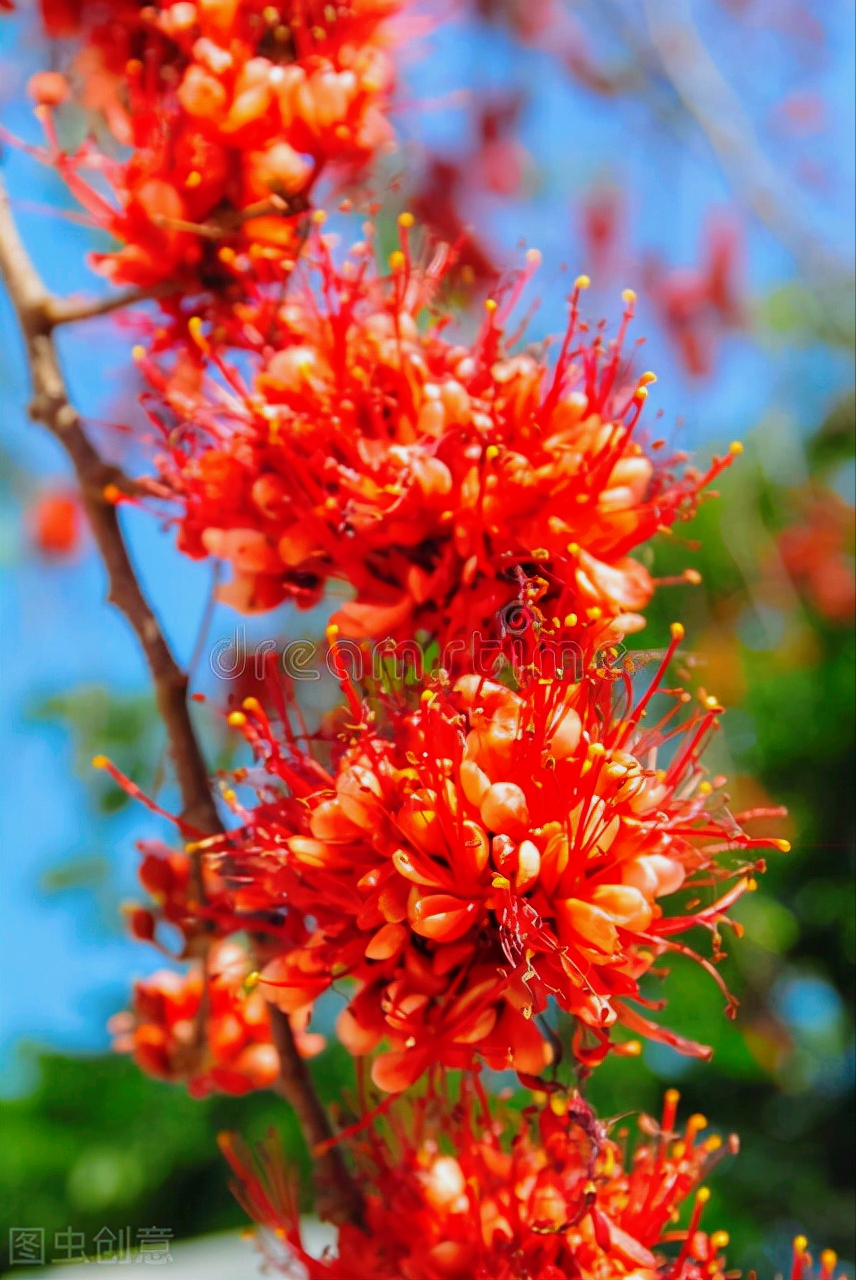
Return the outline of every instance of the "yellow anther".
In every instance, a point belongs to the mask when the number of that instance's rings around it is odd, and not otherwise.
[[[576,542],[572,542],[568,544],[567,550],[570,556],[575,556],[579,555],[580,551],[580,546]]]
[[[728,1231],[720,1230],[713,1233],[710,1237],[710,1242],[715,1251],[720,1251],[726,1249],[730,1242],[730,1237]]]
[[[500,452],[499,448],[495,445],[489,445],[485,450],[485,459],[488,461],[492,461],[499,456]]]
[[[258,984],[261,978],[261,975],[259,971],[253,971],[247,975],[244,983],[245,989],[250,990],[254,989]]]
[[[680,1094],[678,1090],[670,1087],[666,1092],[664,1096],[666,1104],[671,1108],[677,1105],[680,1099]]]
[[[565,616],[564,621],[564,626],[571,628],[576,626],[578,622],[578,618],[576,613],[570,613]]]
[[[185,186],[192,189],[198,187],[202,181],[202,176],[198,171],[192,170],[187,176],[185,180]]]
[[[107,757],[101,754],[93,756],[91,763],[92,767],[96,769],[102,770],[107,768],[109,763]]]
[[[135,361],[140,361],[146,358],[146,352],[145,347],[139,344],[137,344],[132,347],[131,355]]]
[[[710,1199],[711,1195],[710,1189],[706,1187],[701,1187],[696,1195],[696,1203],[699,1205],[706,1205]]]
[[[591,284],[591,280],[589,276],[581,273],[575,280],[575,288],[579,290],[584,290],[589,288]]]
[[[327,213],[322,209],[317,209],[311,214],[311,219],[313,223],[319,226],[323,225],[327,219]]]
[[[495,875],[491,883],[493,888],[502,889],[510,889],[510,881],[505,877],[501,875]]]
[[[744,447],[741,441],[733,441],[729,447],[729,452],[734,456],[740,456],[744,451]]]
[[[403,211],[398,218],[398,222],[399,226],[405,229],[411,229],[415,224],[415,219],[413,214],[408,211]]]
[[[391,270],[395,272],[404,270],[406,263],[406,259],[402,250],[394,250],[389,256],[388,262]]]
[[[651,371],[646,371],[639,377],[639,386],[643,387],[657,382],[657,375]]]
[[[229,246],[222,246],[218,251],[217,255],[220,261],[227,265],[231,265],[235,260],[237,256],[234,249]]]
[[[232,711],[227,718],[227,723],[232,727],[241,727],[247,724],[247,717],[242,711]]]
[[[489,298],[484,301],[484,309],[491,314],[497,310],[498,304],[495,299]]]
[[[696,1133],[708,1126],[708,1119],[702,1113],[696,1113],[689,1118],[687,1122],[687,1131]]]
[[[530,266],[537,267],[541,265],[542,259],[542,253],[536,248],[530,248],[526,254],[526,261]]]
[[[634,305],[637,299],[637,296],[634,290],[630,289],[625,289],[622,293],[622,299],[626,305],[630,306]]]
[[[792,845],[787,839],[777,839],[772,842],[773,846],[783,853],[787,853],[791,851]]]
[[[798,1255],[805,1253],[808,1247],[808,1239],[803,1235],[799,1235],[793,1239],[793,1246],[794,1250]]]
[[[262,707],[258,699],[255,697],[250,696],[243,700],[242,705],[245,710],[255,713],[262,713]]]
[[[823,1251],[820,1256],[820,1261],[824,1269],[831,1271],[837,1265],[838,1259],[838,1254],[834,1251],[829,1249]]]
[[[680,622],[676,622],[670,625],[670,633],[673,640],[679,642],[683,640],[685,635],[685,628]]]

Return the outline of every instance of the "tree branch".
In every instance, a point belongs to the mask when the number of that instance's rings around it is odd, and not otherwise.
[[[275,1005],[269,1004],[272,1039],[280,1058],[280,1073],[276,1089],[294,1109],[315,1165],[316,1207],[319,1217],[338,1223],[362,1225],[364,1214],[363,1198],[337,1148],[329,1146],[332,1133],[329,1118],[315,1091],[306,1062],[299,1054],[288,1017]],[[322,1148],[321,1153],[316,1153],[316,1148]]]
[[[172,286],[162,286],[157,288],[135,288],[112,294],[101,298],[89,299],[59,298],[49,295],[44,303],[45,317],[51,327],[80,322],[112,313],[168,294],[175,291]]]
[[[46,426],[64,448],[74,467],[85,510],[109,579],[108,599],[125,615],[143,650],[152,677],[158,709],[166,730],[182,801],[181,824],[200,836],[221,833],[223,828],[210,788],[207,770],[187,705],[188,679],[174,658],[156,618],[141,589],[126,546],[116,508],[104,495],[105,484],[115,483],[117,473],[101,457],[88,438],[70,397],[52,334],[64,311],[66,321],[87,318],[82,309],[54,298],[45,287],[18,234],[4,184],[0,178],[0,270],[17,315],[25,345],[33,393],[29,415]],[[333,1136],[328,1116],[315,1093],[309,1073],[297,1049],[288,1019],[277,1009],[271,1008],[272,1035],[281,1060],[279,1091],[294,1108],[311,1152]],[[337,1147],[333,1147],[314,1157],[321,1213],[336,1223],[362,1221],[362,1200]],[[195,859],[198,897],[202,900],[201,870]],[[89,314],[105,314],[90,308]]]
[[[112,472],[90,442],[69,396],[52,335],[52,299],[31,262],[17,232],[5,188],[0,185],[0,267],[19,320],[26,347],[33,391],[29,412],[32,418],[43,423],[63,446],[72,463],[80,486],[82,501],[109,578],[109,600],[125,615],[141,645],[153,679],[158,709],[166,727],[182,799],[181,823],[205,835],[221,830],[218,814],[209,788],[207,773],[192,724],[186,700],[187,680],[170,651],[157,620],[141,590],[124,541],[115,507],[103,497],[103,488],[112,478]]]

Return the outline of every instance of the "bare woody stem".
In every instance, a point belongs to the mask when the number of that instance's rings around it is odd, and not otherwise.
[[[114,306],[79,306],[56,299],[46,288],[23,245],[12,214],[5,186],[0,178],[0,269],[17,316],[25,345],[33,395],[29,408],[30,417],[44,424],[64,448],[74,468],[86,513],[109,579],[108,600],[123,613],[140,643],[152,677],[158,710],[165,727],[182,801],[181,824],[201,836],[217,834],[224,830],[210,788],[207,770],[188,708],[188,679],[177,663],[136,577],[115,507],[104,495],[104,489],[122,474],[105,462],[88,438],[71,400],[52,333],[57,324],[107,313]],[[278,1009],[271,1008],[272,1033],[281,1063],[278,1089],[294,1109],[311,1152],[332,1138],[331,1123],[315,1092],[308,1070],[299,1054],[288,1019]],[[315,1158],[319,1214],[336,1223],[361,1223],[363,1202],[337,1147],[327,1148]],[[123,306],[142,299],[124,295]],[[203,897],[197,861],[198,896]]]
[[[52,327],[84,321],[94,318],[104,316],[155,298],[167,296],[175,291],[174,287],[164,286],[150,289],[134,288],[111,294],[101,298],[59,298],[49,295],[45,305],[45,315]]]
[[[275,1006],[270,1004],[271,1036],[280,1058],[280,1072],[276,1089],[293,1108],[310,1151],[322,1148],[322,1153],[315,1156],[316,1209],[320,1217],[339,1223],[363,1224],[364,1206],[362,1196],[336,1147],[330,1147],[331,1129],[329,1118],[316,1093],[305,1061],[297,1051],[291,1026],[287,1016]]]
[[[33,392],[29,415],[46,426],[61,444],[72,462],[80,487],[83,504],[110,581],[108,599],[125,615],[141,645],[152,676],[159,713],[165,724],[182,799],[182,823],[207,835],[222,829],[187,706],[187,680],[170,651],[157,620],[141,590],[126,547],[115,506],[105,499],[102,492],[112,473],[89,440],[70,398],[53,337],[53,300],[34,267],[17,232],[5,188],[0,185],[0,268],[17,314],[26,347]]]

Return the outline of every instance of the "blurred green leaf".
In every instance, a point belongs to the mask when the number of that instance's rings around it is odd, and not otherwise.
[[[67,859],[45,872],[41,878],[41,887],[48,892],[59,892],[71,889],[90,888],[103,882],[110,872],[110,864],[105,857],[97,855]]]

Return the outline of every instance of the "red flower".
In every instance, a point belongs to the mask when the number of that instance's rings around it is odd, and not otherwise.
[[[695,378],[705,378],[712,372],[720,343],[727,335],[740,329],[744,322],[745,309],[740,284],[742,236],[739,224],[720,216],[710,219],[706,228],[701,263],[691,268],[667,269],[658,262],[650,262],[648,269],[648,288],[667,335],[688,375]]]
[[[135,983],[131,1012],[116,1015],[109,1024],[118,1050],[132,1053],[141,1068],[149,1075],[171,1081],[184,1081],[192,1097],[203,1097],[214,1091],[236,1094],[273,1086],[279,1072],[278,1053],[271,1042],[268,1007],[262,995],[252,988],[247,953],[234,942],[214,943],[205,961],[192,966],[185,974],[165,969]],[[311,1057],[323,1048],[323,1037],[306,1032],[307,1018],[298,1017],[292,1022],[301,1054]]]
[[[510,314],[531,268],[489,306],[481,330],[467,346],[455,340],[433,297],[446,265],[441,253],[426,272],[412,266],[404,214],[401,250],[393,254],[391,275],[374,277],[363,245],[338,269],[319,238],[309,279],[293,277],[285,306],[253,315],[254,326],[272,335],[273,354],[262,354],[251,390],[223,365],[230,386],[172,393],[170,381],[146,365],[161,395],[171,400],[178,419],[161,422],[168,448],[161,461],[162,476],[180,504],[180,546],[194,557],[213,554],[231,563],[233,578],[220,596],[244,612],[266,610],[290,597],[303,607],[317,603],[329,578],[345,579],[357,593],[334,617],[344,636],[405,638],[425,629],[441,643],[498,638],[500,611],[523,605],[537,630],[572,630],[595,620],[620,632],[638,629],[654,586],[646,569],[629,554],[651,536],[692,511],[701,488],[730,460],[716,462],[706,476],[688,468],[681,474],[635,439],[635,427],[653,374],[630,380],[621,363],[621,344],[633,307],[632,294],[617,342],[590,336],[578,318],[579,286],[572,295],[570,324],[552,365],[535,351],[511,355]]]
[[[60,151],[49,113],[44,114],[52,161],[96,223],[122,242],[118,251],[94,256],[97,267],[113,281],[149,288],[165,283],[184,293],[223,287],[250,270],[250,257],[288,262],[300,249],[299,223],[320,173],[331,167],[341,175],[359,171],[392,136],[386,113],[393,80],[387,20],[400,9],[400,0],[355,0],[337,7],[310,0],[287,22],[280,7],[261,0],[173,3],[161,0],[156,5],[115,4],[116,13],[87,31],[88,44],[76,57],[72,72],[82,83],[82,105],[102,113],[120,142],[133,148],[129,160],[115,160],[87,145],[70,157]],[[112,191],[113,202],[104,199],[83,175],[94,168]]]
[[[294,1199],[274,1146],[263,1147],[257,1160],[230,1135],[220,1141],[239,1182],[238,1195],[248,1212],[267,1229],[261,1241],[269,1260],[286,1272],[299,1258],[310,1280],[517,1280],[620,1280],[724,1280],[727,1233],[702,1231],[700,1221],[709,1193],[698,1185],[724,1151],[737,1149],[734,1139],[726,1148],[716,1135],[699,1140],[707,1122],[702,1116],[691,1116],[683,1132],[673,1132],[677,1094],[667,1095],[662,1128],[648,1121],[644,1127],[655,1135],[629,1151],[625,1140],[614,1141],[580,1098],[554,1093],[549,1106],[497,1121],[467,1105],[448,1111],[424,1099],[414,1102],[410,1122],[393,1112],[390,1116],[391,1137],[384,1140],[375,1130],[358,1146],[359,1178],[367,1198],[366,1229],[340,1228],[335,1256],[312,1259],[302,1246]],[[679,1210],[686,1205],[682,1226],[674,1225]]]
[[[724,851],[785,846],[783,841],[750,838],[728,811],[721,780],[706,782],[698,757],[722,710],[712,699],[683,727],[670,726],[679,698],[659,723],[643,730],[641,722],[666,663],[647,694],[623,714],[609,707],[614,685],[602,675],[588,674],[579,685],[534,679],[518,693],[474,675],[424,694],[418,711],[390,708],[389,723],[357,729],[329,775],[277,742],[258,703],[234,717],[263,756],[266,771],[259,808],[241,812],[245,827],[230,837],[217,864],[242,895],[250,885],[257,900],[313,918],[315,927],[305,944],[289,946],[262,970],[264,995],[290,1013],[305,1008],[338,977],[353,976],[360,986],[340,1022],[340,1034],[353,1054],[387,1046],[372,1068],[376,1084],[393,1092],[407,1087],[430,1066],[466,1067],[478,1054],[492,1066],[537,1075],[551,1058],[534,1018],[552,998],[577,1020],[574,1053],[589,1066],[606,1056],[616,1024],[698,1055],[707,1052],[643,1017],[640,978],[668,951],[695,954],[677,938],[699,924],[715,938],[731,904],[751,885],[757,863],[724,864]],[[658,768],[657,750],[671,740],[671,762]],[[679,889],[690,893],[683,910],[672,905]],[[289,798],[276,791],[277,779],[289,785]],[[722,880],[732,881],[724,891],[708,893]]]
[[[817,1280],[834,1280],[835,1270],[839,1261],[833,1250],[823,1250],[819,1256],[820,1268],[814,1273],[813,1266],[814,1260],[808,1248],[808,1242],[805,1236],[798,1236],[793,1243],[792,1269],[790,1275],[790,1280],[807,1280],[812,1274],[816,1275]]]
[[[28,513],[28,519],[32,541],[40,553],[47,558],[63,559],[73,555],[79,545],[82,529],[82,515],[79,496],[75,491],[58,490],[41,494],[32,505]]]
[[[853,507],[829,490],[799,494],[800,519],[782,532],[778,539],[778,548],[787,571],[821,615],[833,622],[844,624],[852,621],[856,612],[856,582],[853,559],[856,518]]]

